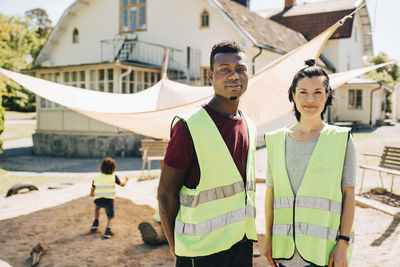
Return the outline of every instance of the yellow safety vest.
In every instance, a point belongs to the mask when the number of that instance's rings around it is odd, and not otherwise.
[[[200,168],[200,180],[198,185],[194,190],[183,186],[180,191],[180,207],[175,222],[175,254],[181,256],[192,257],[209,255],[226,250],[239,241],[246,235],[248,239],[257,240],[255,224],[255,166],[254,155],[256,147],[256,129],[252,122],[244,115],[248,130],[249,142],[246,176],[246,186],[218,129],[205,109],[201,108],[185,120],[193,141]]]
[[[115,197],[115,175],[113,174],[106,174],[100,173],[94,178],[95,194],[94,199],[101,198],[105,198],[114,199]]]
[[[159,213],[159,206],[157,202],[157,205],[155,211],[153,215],[153,220],[156,222],[161,222],[161,221]]]
[[[339,234],[342,208],[342,198],[341,181],[349,129],[345,128],[326,125],[321,133],[307,166],[303,180],[296,196],[293,193],[288,176],[285,162],[285,129],[269,133],[265,137],[268,154],[268,160],[274,182],[274,211],[272,235],[272,256],[276,259],[290,259],[293,255],[296,248],[303,259],[319,266],[328,266],[330,255],[336,244],[336,238]],[[354,234],[352,230],[348,257],[350,263],[354,240]]]

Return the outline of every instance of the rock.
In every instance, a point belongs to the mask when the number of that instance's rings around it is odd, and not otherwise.
[[[159,245],[166,244],[167,240],[163,232],[163,230],[161,224],[156,222],[143,222],[139,224],[138,228],[141,233],[144,243],[152,245]]]

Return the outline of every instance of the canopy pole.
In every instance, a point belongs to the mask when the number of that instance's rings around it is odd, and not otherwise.
[[[168,79],[167,75],[168,61],[169,49],[166,45],[166,47],[164,47],[164,53],[163,62],[161,70],[161,78],[164,79]]]

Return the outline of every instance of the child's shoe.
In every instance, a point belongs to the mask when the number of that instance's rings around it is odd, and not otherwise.
[[[111,238],[114,234],[111,230],[110,228],[106,228],[106,230],[103,236],[103,238],[107,239]]]
[[[99,221],[96,219],[95,219],[91,227],[90,232],[93,233],[97,231],[99,226]]]

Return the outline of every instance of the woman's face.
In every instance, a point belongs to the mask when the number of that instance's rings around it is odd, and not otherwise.
[[[320,115],[324,109],[328,96],[324,84],[325,76],[314,76],[310,78],[306,77],[302,78],[298,81],[295,93],[293,93],[293,99],[299,112],[301,113],[301,118],[306,117],[316,117],[321,118]]]

